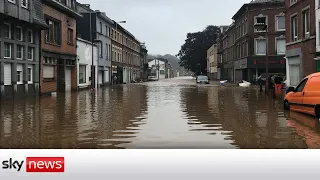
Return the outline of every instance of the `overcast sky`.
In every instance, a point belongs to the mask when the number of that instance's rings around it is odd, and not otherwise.
[[[86,4],[91,4],[91,9],[106,12],[108,17],[116,21],[120,21],[124,20],[128,22],[121,25],[133,34],[136,38],[145,43],[150,54],[169,54],[176,55],[180,49],[186,38],[186,34],[189,32],[195,32],[203,30],[208,25],[228,25],[232,22],[231,18],[243,4],[252,1],[250,0],[77,0],[81,3]]]

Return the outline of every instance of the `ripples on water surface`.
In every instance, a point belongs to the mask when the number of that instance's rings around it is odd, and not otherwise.
[[[227,87],[221,87],[214,85],[195,85],[195,81],[187,78],[181,78],[141,84],[123,85],[101,89],[96,92],[88,91],[83,91],[76,93],[60,94],[56,97],[43,97],[39,99],[34,99],[0,102],[0,148],[7,148],[320,148],[320,135],[313,131],[314,118],[291,112],[287,121],[283,111],[281,100],[274,100],[266,98],[255,88]]]

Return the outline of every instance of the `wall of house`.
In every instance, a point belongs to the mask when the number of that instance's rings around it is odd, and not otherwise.
[[[89,42],[78,38],[77,43],[77,70],[78,74],[77,75],[77,79],[78,87],[81,88],[86,88],[90,86],[91,86],[91,82],[90,78],[91,76],[92,56],[92,44]],[[85,83],[79,83],[79,66],[84,66],[82,65],[86,66],[86,71],[85,75],[86,79]],[[98,50],[97,46],[93,46],[93,64],[97,69],[98,54]],[[95,79],[96,79],[95,83],[95,87],[97,87],[97,71],[95,71]]]

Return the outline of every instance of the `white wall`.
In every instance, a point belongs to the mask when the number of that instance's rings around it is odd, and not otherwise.
[[[319,0],[315,0],[315,4],[316,10],[315,8],[316,13],[315,11],[316,15],[316,21],[315,19],[316,23],[315,21],[316,25],[316,50],[319,51],[320,51],[320,42],[319,44],[320,39],[319,37],[320,33],[319,30],[320,26],[319,28],[320,18],[320,9],[318,8],[319,6]]]
[[[149,66],[150,68],[154,65],[159,65],[159,71],[162,70],[166,71],[165,70],[165,62],[164,62],[160,60],[153,60],[149,62]],[[165,79],[165,74],[162,74],[161,76],[160,72],[157,71],[156,76],[157,78],[161,79]],[[159,78],[158,76],[159,74]]]
[[[78,87],[87,87],[91,85],[91,81],[89,79],[91,76],[92,55],[92,46],[89,42],[78,38],[77,41],[77,73],[78,71],[77,77],[77,81]],[[96,79],[95,86],[97,87],[98,76],[97,69],[98,54],[98,50],[97,46],[94,46],[93,49],[93,64],[95,67],[96,71],[95,75]],[[80,84],[79,83],[79,66],[81,65],[86,65],[86,83]]]

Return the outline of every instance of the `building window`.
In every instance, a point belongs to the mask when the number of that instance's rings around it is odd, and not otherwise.
[[[7,1],[15,4],[16,4],[16,0],[9,0]]]
[[[22,84],[22,71],[17,71],[17,84]]]
[[[17,45],[17,49],[16,54],[17,52],[16,57],[17,55],[16,59],[23,59],[23,51],[24,47],[20,45]]]
[[[73,29],[68,28],[68,35],[67,39],[68,37],[68,42],[66,42],[70,45],[73,45]]]
[[[27,59],[29,60],[33,60],[34,56],[34,48],[30,47],[28,47],[28,55]]]
[[[290,0],[290,5],[292,5],[298,2],[296,1],[298,0]]]
[[[109,55],[108,43],[107,45],[106,43],[106,59],[108,59]]]
[[[12,46],[10,43],[4,43],[4,58],[11,58]]]
[[[86,65],[79,65],[79,84],[82,84],[86,83]]]
[[[276,51],[278,55],[282,55],[286,53],[286,39],[284,38],[277,38],[276,41]]]
[[[100,49],[100,57],[103,58],[103,44],[101,42]]]
[[[111,45],[108,45],[109,57],[108,57],[110,60],[111,56]]]
[[[286,27],[285,29],[285,16],[276,16],[276,30],[279,31],[285,31]]]
[[[23,32],[21,27],[16,27],[16,40],[22,41],[23,39]]]
[[[33,43],[33,31],[32,30],[28,30],[27,35],[28,35],[27,40],[28,43]]]
[[[266,39],[264,38],[257,38],[259,39],[255,39],[255,54],[258,55],[266,55]]]
[[[3,27],[4,34],[4,38],[6,38],[10,39],[11,37],[11,24],[5,23],[4,24],[4,29]]]
[[[108,27],[108,36],[111,37],[111,29],[112,28]]]
[[[295,16],[291,17],[291,39],[293,42],[298,40],[298,18],[296,14]]]
[[[267,17],[265,16],[259,16],[255,17],[255,24],[265,24],[266,26],[267,22]],[[264,32],[267,30],[261,30],[255,29],[255,32]]]
[[[27,73],[27,77],[28,83],[32,83],[32,78],[33,80],[32,75],[32,69],[33,68],[29,67]]]
[[[47,43],[51,43],[60,45],[61,43],[61,23],[57,21],[52,21],[54,20],[47,19],[46,22],[48,24],[49,28],[50,29],[46,30],[45,34],[45,38]]]
[[[102,22],[100,22],[100,33],[102,34],[103,29],[102,24]]]
[[[308,38],[310,35],[310,11],[308,8],[306,11],[305,9],[302,13],[303,33],[304,38]]]
[[[21,0],[21,6],[25,8],[28,8],[28,0]]]

